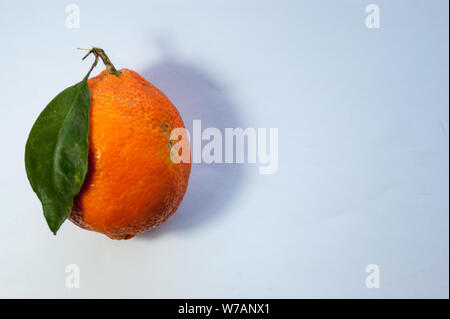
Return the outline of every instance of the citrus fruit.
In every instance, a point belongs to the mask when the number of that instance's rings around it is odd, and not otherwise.
[[[190,171],[190,163],[174,163],[170,157],[172,142],[169,135],[174,128],[184,128],[184,124],[176,108],[162,92],[133,70],[123,69],[114,74],[105,70],[95,77],[87,80],[91,96],[89,135],[88,170],[80,192],[74,199],[73,208],[69,218],[75,224],[85,229],[102,233],[113,239],[129,239],[137,234],[159,225],[174,213],[182,200],[187,188]]]

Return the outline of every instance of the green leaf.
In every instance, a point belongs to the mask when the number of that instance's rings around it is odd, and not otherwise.
[[[55,234],[62,224],[71,213],[74,198],[81,190],[88,168],[88,141],[89,127],[90,93],[86,76],[81,82],[64,90],[51,101],[38,117],[28,137],[25,152],[25,164],[28,178],[33,189],[42,203],[45,217],[51,231]]]

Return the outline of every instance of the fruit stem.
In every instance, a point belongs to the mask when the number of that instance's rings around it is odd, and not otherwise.
[[[85,81],[86,80],[89,78],[90,74],[92,71],[96,66],[98,62],[99,57],[97,56],[95,56],[95,60],[93,64],[88,72],[85,77]]]
[[[91,49],[87,49],[90,51],[83,57],[83,60],[92,53],[93,54],[95,55],[96,59],[97,60],[99,56],[100,57],[109,73],[119,76],[120,72],[116,70],[116,69],[107,55],[103,49],[98,47],[92,47]]]

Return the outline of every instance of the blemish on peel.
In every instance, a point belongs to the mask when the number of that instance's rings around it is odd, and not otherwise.
[[[167,133],[169,130],[169,125],[166,123],[162,123],[160,126],[161,129],[163,133]]]

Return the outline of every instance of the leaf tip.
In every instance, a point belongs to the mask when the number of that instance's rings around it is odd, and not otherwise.
[[[55,237],[57,234],[57,230],[58,232],[59,227],[51,226],[53,225],[48,224],[51,232],[52,232]]]

